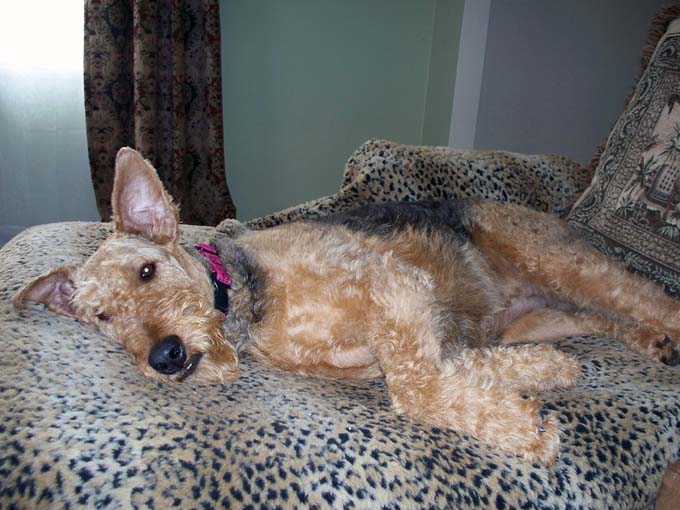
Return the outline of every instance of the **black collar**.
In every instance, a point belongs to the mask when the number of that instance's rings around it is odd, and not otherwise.
[[[210,277],[213,285],[214,291],[214,307],[222,312],[226,315],[228,311],[229,307],[229,303],[228,292],[229,286],[223,283],[218,280],[215,272],[211,272]]]

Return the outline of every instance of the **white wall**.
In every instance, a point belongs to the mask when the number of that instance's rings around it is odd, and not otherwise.
[[[221,0],[223,99],[227,179],[241,220],[245,220],[338,191],[345,162],[360,145],[369,138],[385,138],[404,143],[447,143],[462,4],[460,0]]]
[[[622,110],[624,101],[631,90],[640,67],[640,58],[651,18],[666,1],[662,0],[492,0],[488,25],[484,68],[473,147],[481,149],[502,149],[532,153],[560,153],[585,164],[591,159],[598,145],[602,143]]]
[[[29,225],[66,220],[98,220],[88,163],[85,129],[82,52],[83,44],[83,0],[65,0],[61,2],[42,2],[40,16],[36,17],[32,2],[6,2],[0,17],[0,224]]]
[[[469,149],[474,147],[484,65],[491,0],[465,0],[464,7],[453,97],[452,112],[450,118],[450,124],[448,146],[463,149]]]

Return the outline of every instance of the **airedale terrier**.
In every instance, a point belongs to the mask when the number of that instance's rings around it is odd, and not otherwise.
[[[18,308],[31,299],[93,326],[128,349],[142,372],[151,378],[168,381],[198,380],[224,382],[237,378],[239,352],[247,352],[265,364],[301,373],[339,379],[385,378],[393,409],[415,420],[459,431],[532,461],[553,462],[559,451],[558,420],[542,411],[538,399],[525,393],[576,384],[581,372],[578,362],[547,344],[535,343],[571,335],[602,333],[620,339],[632,349],[663,363],[676,364],[679,358],[670,337],[680,338],[680,304],[664,294],[659,287],[630,273],[585,244],[557,218],[518,206],[484,201],[465,201],[372,205],[323,219],[302,221],[262,231],[242,231],[233,239],[221,238],[190,252],[180,247],[178,211],[151,166],[136,151],[124,147],[117,156],[113,196],[114,232],[81,267],[64,266],[31,282],[14,297]]]

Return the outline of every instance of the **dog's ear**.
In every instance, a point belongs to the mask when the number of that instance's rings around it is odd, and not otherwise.
[[[63,266],[55,270],[34,280],[16,294],[13,299],[14,306],[18,308],[24,308],[27,301],[33,301],[46,304],[48,308],[58,313],[69,316],[77,317],[76,312],[71,303],[75,289],[73,281],[73,274],[75,270],[73,266]]]
[[[136,151],[127,147],[119,150],[116,159],[114,186],[112,197],[112,205],[115,227],[115,231],[141,235],[150,240],[159,244],[174,243],[178,240],[179,213],[170,196],[165,190],[154,168]]]

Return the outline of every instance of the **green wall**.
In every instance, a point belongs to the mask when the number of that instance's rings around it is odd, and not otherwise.
[[[338,189],[344,164],[355,148],[368,138],[384,138],[406,143],[447,145],[463,0],[221,0],[222,52],[226,165],[228,182],[238,210],[239,219],[246,220],[333,192]]]

